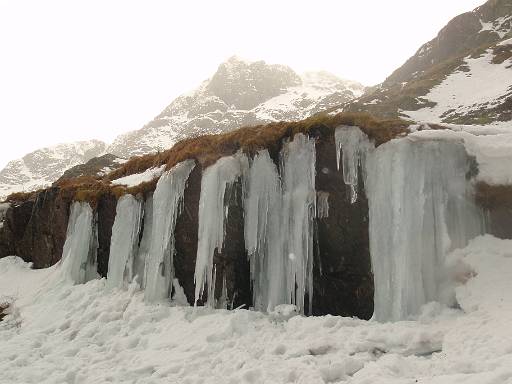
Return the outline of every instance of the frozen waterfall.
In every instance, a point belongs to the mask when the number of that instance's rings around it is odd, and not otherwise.
[[[282,192],[281,183],[277,168],[267,150],[261,150],[254,158],[248,173],[247,190],[244,215],[245,221],[245,242],[249,257],[255,309],[263,311],[271,311],[277,304],[287,303],[285,291],[285,266],[288,259],[284,253],[281,231]]]
[[[173,258],[175,250],[174,239],[174,231],[177,218],[181,211],[183,202],[184,192],[188,178],[195,165],[194,160],[187,160],[176,165],[172,169],[161,176],[157,184],[153,197],[153,206],[151,232],[151,239],[147,261],[145,300],[152,302],[169,298],[172,289],[173,273]]]
[[[147,197],[145,203],[144,201],[142,228],[142,237],[139,236],[140,240],[138,251],[134,261],[134,274],[138,277],[138,281],[142,289],[146,287],[147,274],[146,273],[150,250],[151,242],[153,219],[153,196],[152,194]]]
[[[430,301],[444,301],[446,294],[443,283],[445,255],[449,250],[466,245],[470,239],[481,233],[483,224],[483,215],[473,203],[468,190],[469,184],[466,179],[470,162],[463,146],[460,142],[446,141],[414,141],[409,138],[393,140],[377,148],[368,156],[367,167],[366,190],[369,202],[370,238],[370,247],[375,288],[375,302],[374,319],[381,321],[392,321],[405,319],[418,313],[421,306]]]
[[[85,202],[74,202],[72,205],[67,229],[66,240],[63,248],[62,259],[62,272],[65,277],[76,284],[84,283],[97,277],[97,264],[96,260],[98,244],[96,223],[93,211],[89,204]]]
[[[352,126],[341,126],[335,129],[335,140],[337,159],[337,168],[340,169],[340,159],[342,166],[344,183],[350,187],[351,193],[351,203],[357,202],[357,195],[359,179],[359,167],[364,173],[366,156],[367,152],[373,147],[368,138],[358,127]]]
[[[225,219],[228,213],[224,201],[226,189],[234,184],[244,174],[248,167],[247,157],[240,152],[235,155],[222,158],[205,170],[201,182],[201,188],[199,206],[198,245],[195,270],[195,303],[203,294],[205,286],[208,294],[208,306],[215,306],[215,301],[213,296],[215,280],[215,270],[213,260],[215,250],[221,252],[223,245],[225,233]]]
[[[124,195],[119,200],[117,204],[115,220],[113,225],[112,232],[109,261],[108,265],[107,286],[112,287],[122,287],[125,282],[131,282],[135,275],[134,270],[134,259],[138,249],[139,234],[141,226],[142,205],[141,202],[131,195]]]

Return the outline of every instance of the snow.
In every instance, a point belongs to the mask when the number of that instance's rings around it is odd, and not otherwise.
[[[145,182],[148,182],[160,177],[165,170],[166,164],[159,167],[155,167],[147,169],[143,172],[130,175],[120,178],[111,181],[112,184],[117,185],[124,185],[128,187],[133,187]]]
[[[434,107],[428,107],[413,111],[400,111],[405,115],[418,122],[439,123],[444,119],[453,115],[466,114],[484,107],[489,108],[499,104],[510,93],[512,84],[512,71],[510,67],[512,63],[512,59],[508,59],[500,64],[493,64],[492,60],[494,56],[491,49],[478,58],[465,57],[465,63],[469,71],[458,70],[450,74],[438,85],[432,88],[429,93],[421,98],[436,103]]]
[[[150,231],[148,235],[151,239],[149,246],[149,251],[146,255],[145,281],[146,285],[145,298],[148,302],[165,301],[170,297],[173,277],[174,237],[174,231],[177,218],[182,209],[185,188],[189,176],[195,166],[195,160],[187,160],[176,165],[159,179],[153,197],[151,211],[152,222],[150,226],[145,226],[145,231]],[[140,255],[144,255],[144,250]]]
[[[496,33],[501,38],[505,37],[510,31],[510,27],[505,26],[512,20],[512,16],[504,16],[494,20],[490,22],[485,22],[480,20],[482,27],[479,33],[486,31],[491,31]]]
[[[0,295],[9,295],[12,304],[7,317],[0,324],[0,383],[175,383],[314,383],[345,382],[353,384],[374,383],[485,384],[507,384],[512,382],[512,241],[483,236],[475,239],[464,249],[453,252],[449,258],[466,266],[456,291],[461,310],[451,310],[434,303],[425,304],[416,320],[384,323],[332,316],[304,317],[296,314],[292,306],[278,307],[270,315],[244,310],[229,311],[146,303],[136,284],[120,290],[108,290],[105,279],[91,281],[82,285],[73,285],[60,278],[61,266],[35,271],[17,257],[0,259]]]

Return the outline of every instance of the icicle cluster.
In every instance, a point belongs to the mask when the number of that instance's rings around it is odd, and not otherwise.
[[[239,153],[235,155],[222,158],[204,171],[201,183],[201,188],[199,208],[198,246],[195,271],[195,303],[201,297],[206,286],[208,297],[208,306],[214,306],[215,274],[213,259],[215,250],[222,251],[225,234],[225,219],[228,213],[224,203],[225,190],[242,176],[248,167],[248,161],[245,155]]]
[[[173,273],[173,259],[175,250],[174,233],[177,217],[181,213],[184,192],[188,178],[195,165],[194,160],[188,160],[178,164],[169,171],[163,174],[158,182],[153,196],[152,211],[151,238],[147,260],[145,300],[152,302],[169,298],[172,289]]]
[[[278,304],[295,304],[303,314],[305,309],[305,298],[307,293],[309,300],[309,309],[311,309],[313,291],[312,287],[313,247],[313,223],[316,213],[315,168],[315,140],[298,133],[293,141],[286,143],[281,154],[280,162],[282,181],[274,164],[267,151],[260,151],[253,160],[248,176],[245,215],[245,232],[246,246],[250,259],[255,305],[257,309],[270,311]]]
[[[140,241],[138,251],[134,261],[134,275],[136,275],[141,288],[145,289],[147,281],[147,264],[149,260],[149,255],[152,235],[153,217],[153,195],[149,195],[146,199],[144,206],[142,229],[142,238],[139,233]]]
[[[116,210],[115,220],[113,224],[109,259],[107,281],[107,286],[112,287],[122,287],[125,282],[131,282],[135,275],[134,266],[135,259],[138,251],[138,244],[141,227],[142,206],[141,202],[131,195],[125,195],[119,199]]]
[[[97,263],[96,259],[98,246],[96,221],[92,209],[88,203],[82,202],[76,202],[72,205],[68,224],[66,240],[63,248],[62,261],[62,272],[65,278],[76,284],[84,283],[97,277]]]
[[[337,168],[340,169],[340,159],[342,164],[343,175],[344,183],[350,187],[351,193],[351,203],[357,202],[357,195],[359,180],[359,168],[364,172],[365,168],[365,161],[367,152],[373,147],[369,141],[367,136],[357,127],[353,126],[340,126],[335,131],[335,140],[337,160]]]
[[[468,196],[466,176],[469,161],[464,148],[460,143],[437,141],[414,142],[406,138],[391,141],[379,147],[368,157],[366,190],[369,202],[370,234],[370,247],[375,287],[375,305],[374,318],[380,321],[402,320],[418,313],[421,306],[429,301],[443,301],[443,270],[446,253],[452,248],[463,246],[482,231],[482,214]]]

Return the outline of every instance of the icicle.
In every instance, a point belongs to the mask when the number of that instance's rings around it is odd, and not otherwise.
[[[66,240],[63,248],[62,261],[62,272],[65,278],[76,284],[84,283],[97,277],[97,264],[96,260],[97,252],[97,235],[96,224],[93,212],[89,204],[85,202],[74,202],[72,206],[68,224]]]
[[[281,184],[277,168],[267,150],[261,150],[253,160],[248,175],[244,213],[245,223],[245,242],[250,262],[251,274],[253,285],[254,306],[256,310],[267,311],[272,310],[274,306],[286,302],[285,287],[285,264],[287,259],[283,251],[283,244],[281,234],[282,194]]]
[[[297,134],[291,142],[286,143],[281,154],[281,165],[283,180],[283,218],[282,229],[285,241],[284,247],[285,253],[288,257],[286,265],[286,296],[290,303],[296,305],[301,313],[304,313],[304,303],[306,292],[309,297],[309,311],[312,307],[313,283],[312,271],[313,267],[313,232],[314,228],[313,221],[316,215],[315,168],[316,159],[315,146],[315,140],[307,137],[302,134]]]
[[[146,272],[150,249],[152,232],[153,210],[153,196],[149,195],[144,204],[144,212],[142,236],[140,240],[139,249],[134,261],[134,273],[137,277],[140,287],[144,289],[146,286],[146,278],[147,280]]]
[[[151,242],[147,259],[145,300],[152,302],[169,298],[172,286],[173,274],[173,258],[175,250],[174,239],[174,231],[177,217],[181,212],[184,192],[188,178],[195,165],[194,160],[187,160],[176,165],[169,171],[163,174],[159,180],[153,196],[153,215],[151,235]]]
[[[341,126],[335,129],[335,140],[337,159],[337,168],[340,169],[340,152],[343,152],[341,157],[344,183],[350,187],[351,193],[351,203],[355,203],[357,199],[359,166],[364,172],[366,155],[369,149],[373,147],[370,143],[367,136],[358,127],[350,126]]]
[[[329,215],[329,192],[320,191],[318,192],[317,193],[317,218],[321,219],[323,218],[327,218]]]
[[[224,206],[224,197],[226,188],[232,185],[236,180],[242,176],[248,166],[248,161],[245,155],[240,153],[233,156],[225,157],[221,158],[213,165],[206,169],[202,178],[199,211],[198,246],[195,271],[195,303],[200,298],[206,284],[207,292],[209,294],[213,284],[213,275],[214,271],[213,258],[215,250],[221,251],[223,245],[225,233],[225,219],[227,216],[227,207]],[[207,299],[210,300],[210,294]]]
[[[369,202],[370,236],[370,246],[375,287],[375,304],[374,319],[381,321],[391,321],[405,319],[417,313],[422,305],[431,301],[440,301],[444,295],[441,291],[445,254],[454,247],[464,246],[469,240],[481,232],[481,220],[483,216],[468,196],[468,186],[465,178],[468,167],[468,158],[462,145],[456,142],[428,141],[414,142],[406,138],[391,141],[379,147],[368,157],[366,187]]]
[[[141,226],[142,205],[141,202],[131,195],[125,195],[119,199],[116,210],[116,215],[112,230],[111,244],[110,251],[107,280],[107,286],[111,288],[116,287],[122,287],[125,282],[127,283],[131,282],[134,276],[134,259],[138,249],[139,234]]]

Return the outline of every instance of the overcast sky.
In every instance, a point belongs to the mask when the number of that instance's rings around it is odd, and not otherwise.
[[[452,17],[479,6],[485,0],[324,0],[306,1],[290,0],[227,1],[89,0],[85,1],[63,0],[0,0],[0,128],[1,134],[0,169],[10,160],[40,147],[68,141],[96,138],[109,142],[120,133],[140,128],[181,93],[191,90],[214,72],[219,64],[234,54],[247,59],[262,59],[270,63],[287,64],[297,71],[324,69],[341,77],[359,81],[367,85],[379,83],[418,49],[421,44],[431,39]]]

